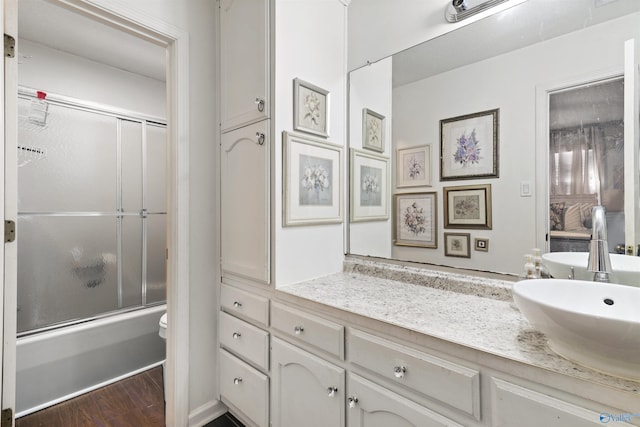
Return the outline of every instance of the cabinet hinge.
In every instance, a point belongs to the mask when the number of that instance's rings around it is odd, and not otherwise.
[[[14,37],[7,34],[4,34],[4,56],[10,58],[14,58],[15,56],[15,39]]]
[[[1,412],[1,418],[0,427],[11,427],[13,424],[13,409],[11,408],[6,408],[8,409],[3,409]]]
[[[14,221],[12,220],[5,220],[4,225],[4,242],[7,243],[13,242],[15,241],[16,231],[16,225]]]

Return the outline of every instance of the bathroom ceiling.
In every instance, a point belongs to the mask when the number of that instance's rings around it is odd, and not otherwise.
[[[165,49],[150,42],[87,17],[47,0],[19,0],[18,5],[18,34],[20,39],[24,39],[110,66],[165,82],[166,56]]]

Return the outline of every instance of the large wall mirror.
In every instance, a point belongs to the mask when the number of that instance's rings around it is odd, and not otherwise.
[[[551,203],[576,204],[577,217],[574,231],[578,243],[567,250],[581,250],[580,243],[589,238],[588,206],[605,203],[611,225],[610,248],[625,243],[625,222],[636,221],[638,135],[624,130],[628,126],[638,131],[638,94],[630,94],[625,84],[625,58],[637,62],[640,42],[640,2],[633,0],[530,0],[351,72],[349,81],[351,213],[349,228],[349,252],[353,254],[511,274],[521,274],[525,255],[539,247],[543,252],[565,249],[557,241],[563,237],[552,223]],[[380,206],[371,206],[371,191],[383,191]],[[582,188],[566,184],[567,179],[577,181],[579,175],[586,183]],[[385,176],[387,181],[371,186],[371,180]],[[630,57],[629,39],[636,41]],[[630,68],[637,82],[637,66]],[[633,172],[625,175],[624,164]],[[633,203],[624,203],[630,193]],[[375,146],[371,146],[371,135],[375,135]],[[623,103],[630,95],[635,101]],[[366,216],[374,208],[376,215]]]

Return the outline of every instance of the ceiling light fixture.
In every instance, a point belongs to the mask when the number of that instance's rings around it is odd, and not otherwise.
[[[507,0],[451,0],[445,11],[445,17],[448,22],[458,22],[506,1]]]

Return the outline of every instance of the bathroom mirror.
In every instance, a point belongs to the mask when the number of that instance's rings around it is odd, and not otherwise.
[[[353,157],[355,149],[388,158],[390,194],[385,200],[389,219],[349,222],[349,252],[353,254],[510,274],[521,274],[524,256],[535,247],[549,251],[549,97],[552,92],[617,78],[624,74],[625,41],[635,39],[640,44],[640,2],[632,0],[577,0],[567,1],[530,0],[351,72],[349,82],[349,144]],[[366,108],[384,119],[384,153],[363,149],[363,112]],[[433,235],[410,235],[421,227]],[[399,230],[399,225],[407,221],[414,226]],[[412,171],[422,179],[412,185]],[[480,214],[474,215],[473,207],[479,207]],[[465,203],[471,203],[471,211],[466,211]],[[473,157],[474,150],[479,151],[479,159]]]

